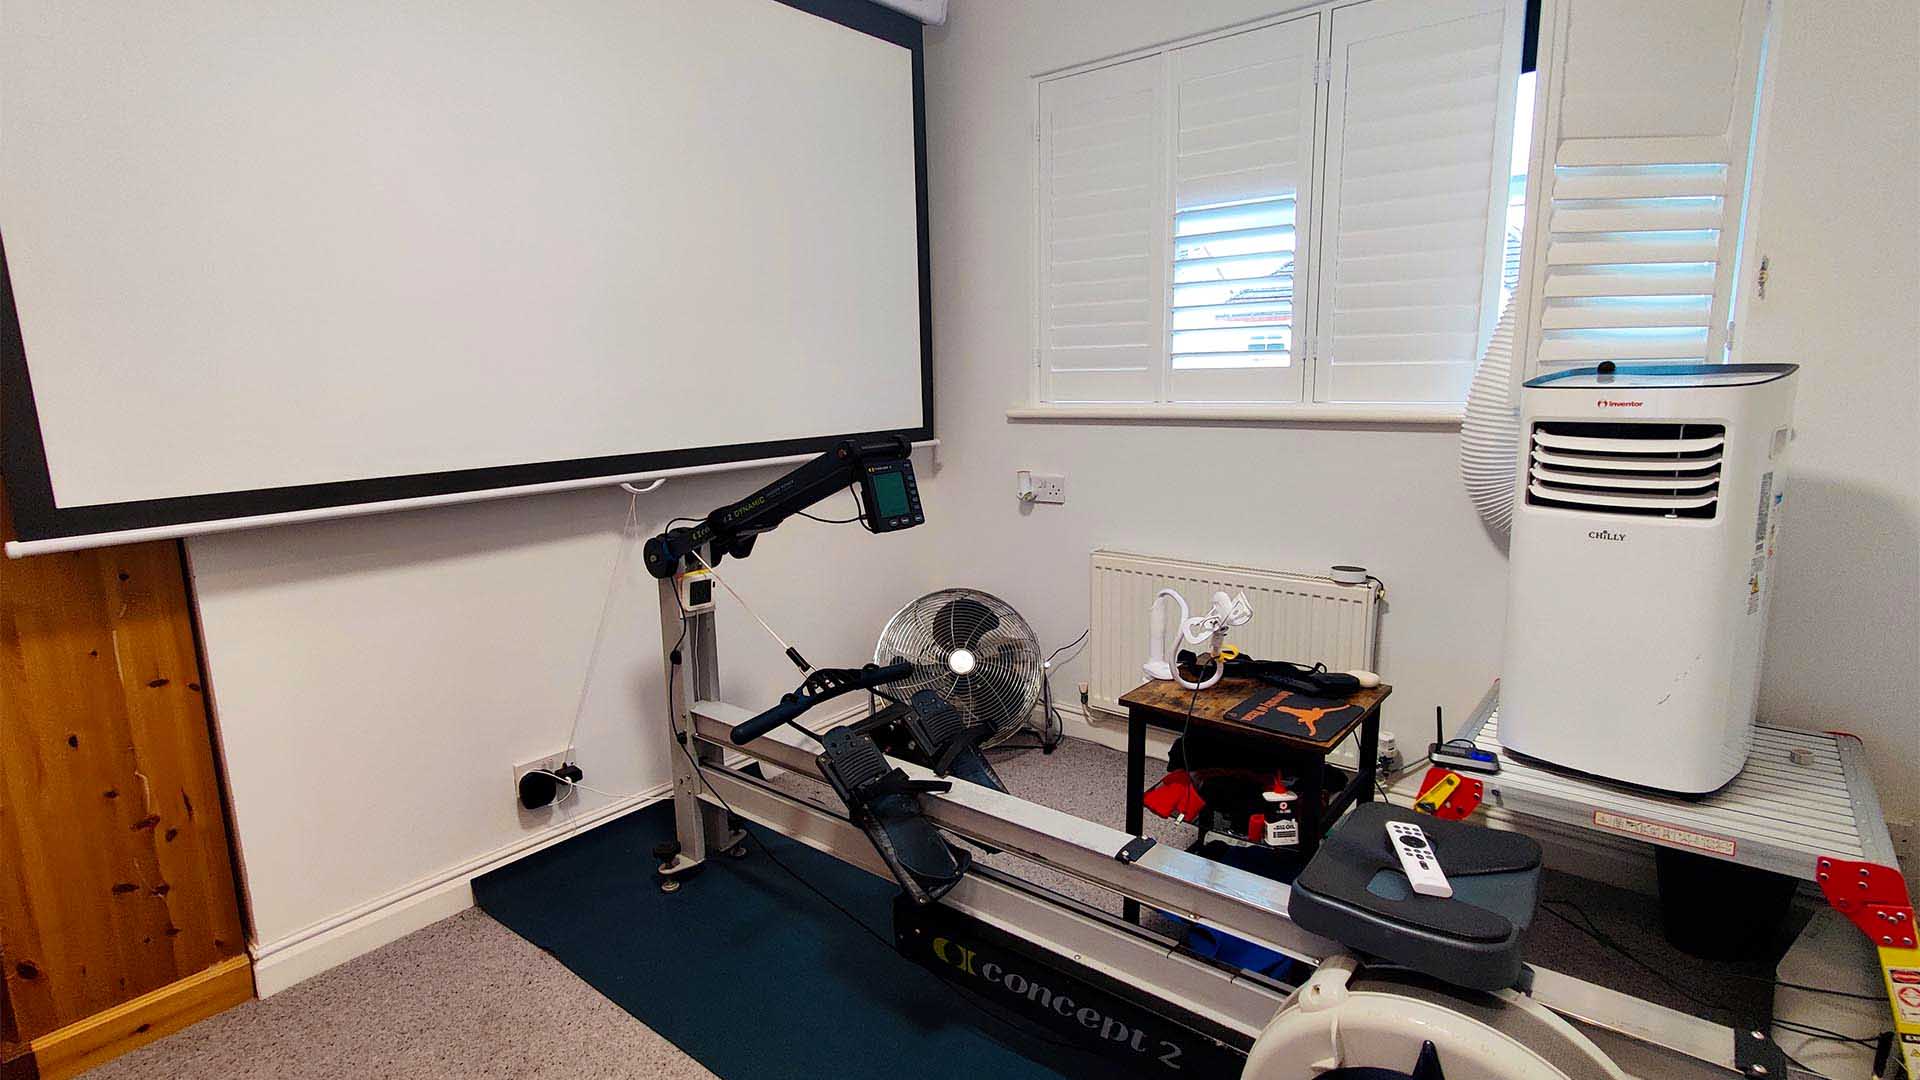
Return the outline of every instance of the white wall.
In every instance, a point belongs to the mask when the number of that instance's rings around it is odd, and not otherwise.
[[[473,872],[609,804],[586,792],[572,813],[522,813],[512,799],[511,766],[564,747],[626,512],[627,496],[617,491],[590,491],[193,539],[189,546],[263,992],[269,992],[470,903],[466,882]],[[933,585],[930,529],[874,539],[855,529],[797,520],[762,542],[754,559],[721,565],[721,573],[816,664],[867,659],[886,614]],[[576,746],[587,784],[621,795],[654,787],[667,777],[656,587],[634,550],[616,594],[609,633]],[[731,699],[769,702],[798,678],[766,634],[737,610],[723,608],[721,670]],[[671,515],[700,513],[747,492],[775,474],[759,470],[676,481],[641,500],[641,536],[657,532]],[[930,496],[938,481],[924,451],[918,463]]]
[[[1007,421],[1003,412],[1026,396],[1031,359],[1035,212],[1032,75],[1263,16],[1288,6],[1281,0],[1225,0],[1176,4],[1141,1],[1060,0],[1025,6],[1017,17],[1000,5],[958,2],[946,27],[929,30],[927,63],[937,392],[948,470],[935,511],[957,523],[941,534],[957,578],[976,581],[1017,605],[1048,641],[1065,642],[1085,626],[1088,615],[1088,551],[1101,545],[1290,569],[1315,569],[1342,562],[1365,564],[1388,583],[1381,668],[1397,689],[1386,710],[1387,725],[1415,742],[1431,738],[1436,704],[1457,720],[1482,696],[1498,667],[1505,596],[1505,547],[1483,529],[1456,476],[1454,430],[1228,423],[1171,426]],[[1022,509],[1013,496],[1014,472],[1022,467],[1068,474],[1068,503]],[[1085,676],[1084,659],[1075,661],[1058,684],[1067,688]]]
[[[1775,42],[1771,115],[1763,136],[1764,162],[1738,338],[1747,359],[1802,363],[1788,516],[1783,522],[1761,701],[1762,715],[1782,723],[1854,731],[1873,752],[1879,791],[1888,815],[1910,823],[1920,816],[1920,281],[1920,89],[1920,7],[1908,0],[1789,0]],[[1771,261],[1766,299],[1754,300],[1751,273],[1762,253]]]
[[[1498,671],[1507,567],[1503,547],[1481,528],[1455,475],[1455,432],[1239,424],[1168,426],[1007,422],[1002,411],[1027,395],[1034,261],[1032,75],[1278,12],[1285,0],[1057,0],[1020,9],[958,0],[947,26],[929,31],[927,60],[938,398],[950,472],[934,509],[958,523],[941,534],[956,576],[1004,593],[1049,640],[1064,640],[1085,625],[1088,548],[1103,544],[1292,568],[1363,562],[1390,585],[1381,670],[1396,686],[1386,724],[1423,740],[1437,704],[1453,714],[1470,706]],[[1888,814],[1909,821],[1919,812],[1920,650],[1914,615],[1920,572],[1916,334],[1914,6],[1905,2],[1828,4],[1799,0],[1786,5],[1756,249],[1773,254],[1773,291],[1739,329],[1750,359],[1802,361],[1798,474],[1773,616],[1762,716],[1777,722],[1851,729],[1869,740]],[[1010,493],[1019,467],[1068,473],[1068,505],[1021,510]]]
[[[1064,643],[1086,625],[1088,550],[1103,544],[1299,568],[1360,561],[1389,582],[1382,671],[1397,685],[1388,725],[1420,740],[1438,704],[1454,715],[1474,702],[1498,668],[1506,570],[1503,548],[1480,527],[1454,473],[1456,435],[1437,430],[1231,424],[1166,426],[1008,423],[1003,410],[1026,395],[1033,262],[1030,74],[1268,14],[1277,0],[1055,0],[1022,8],[960,2],[947,28],[929,30],[927,63],[940,464],[919,459],[929,525],[884,539],[796,520],[727,576],[816,663],[859,660],[892,607],[932,587],[977,584],[1015,603],[1049,643]],[[469,870],[552,832],[543,816],[523,821],[510,802],[508,767],[564,741],[627,500],[616,492],[586,492],[197,539],[190,546],[264,986],[270,989],[462,903]],[[1807,366],[1800,404],[1800,470],[1774,611],[1764,710],[1774,720],[1857,729],[1870,740],[1890,815],[1915,817],[1920,503],[1916,362],[1914,22],[1905,0],[1841,6],[1798,0],[1784,26],[1757,246],[1773,256],[1773,287],[1739,333]],[[589,784],[626,793],[664,779],[663,747],[654,739],[662,694],[652,582],[632,572],[578,749]],[[723,683],[736,701],[769,700],[795,680],[769,640],[723,600]],[[675,482],[641,503],[643,532],[741,494],[770,476],[761,472]],[[1018,467],[1067,472],[1069,503],[1021,510],[1011,492]],[[1085,678],[1077,661],[1057,685]]]

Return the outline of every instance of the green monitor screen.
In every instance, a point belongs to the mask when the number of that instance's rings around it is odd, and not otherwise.
[[[881,518],[891,518],[909,514],[909,504],[904,476],[897,472],[883,472],[872,475],[872,481],[877,513]]]

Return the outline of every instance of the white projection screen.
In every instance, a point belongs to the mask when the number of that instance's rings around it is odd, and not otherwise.
[[[0,231],[5,273],[0,328],[5,481],[21,541],[183,533],[250,522],[364,511],[815,452],[848,435],[933,437],[920,24],[865,0],[179,0],[161,5],[82,0],[7,0],[0,8]]]

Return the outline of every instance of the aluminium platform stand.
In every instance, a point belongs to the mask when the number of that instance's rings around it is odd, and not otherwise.
[[[1842,732],[1816,732],[1757,725],[1748,765],[1724,790],[1696,800],[1632,791],[1537,766],[1504,753],[1498,739],[1497,681],[1456,735],[1500,756],[1501,772],[1474,778],[1483,782],[1485,802],[1516,814],[1623,836],[1647,843],[1703,855],[1815,883],[1831,906],[1865,934],[1876,948],[1907,1075],[1920,1077],[1920,947],[1916,947],[1915,910],[1893,849],[1860,739]],[[1794,763],[1796,753],[1809,764]]]

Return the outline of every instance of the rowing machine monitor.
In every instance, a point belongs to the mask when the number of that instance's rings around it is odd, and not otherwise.
[[[923,524],[925,520],[910,460],[911,443],[900,435],[841,439],[827,452],[789,472],[745,498],[714,510],[695,525],[670,529],[648,540],[643,549],[644,562],[651,576],[662,580],[691,565],[701,548],[707,548],[706,562],[715,566],[725,557],[744,558],[751,553],[756,537],[777,527],[787,518],[850,486],[858,488],[862,519],[871,532],[891,532]]]
[[[923,524],[925,520],[910,459],[901,459],[866,463],[859,481],[863,513],[868,526],[874,532],[890,532]]]

